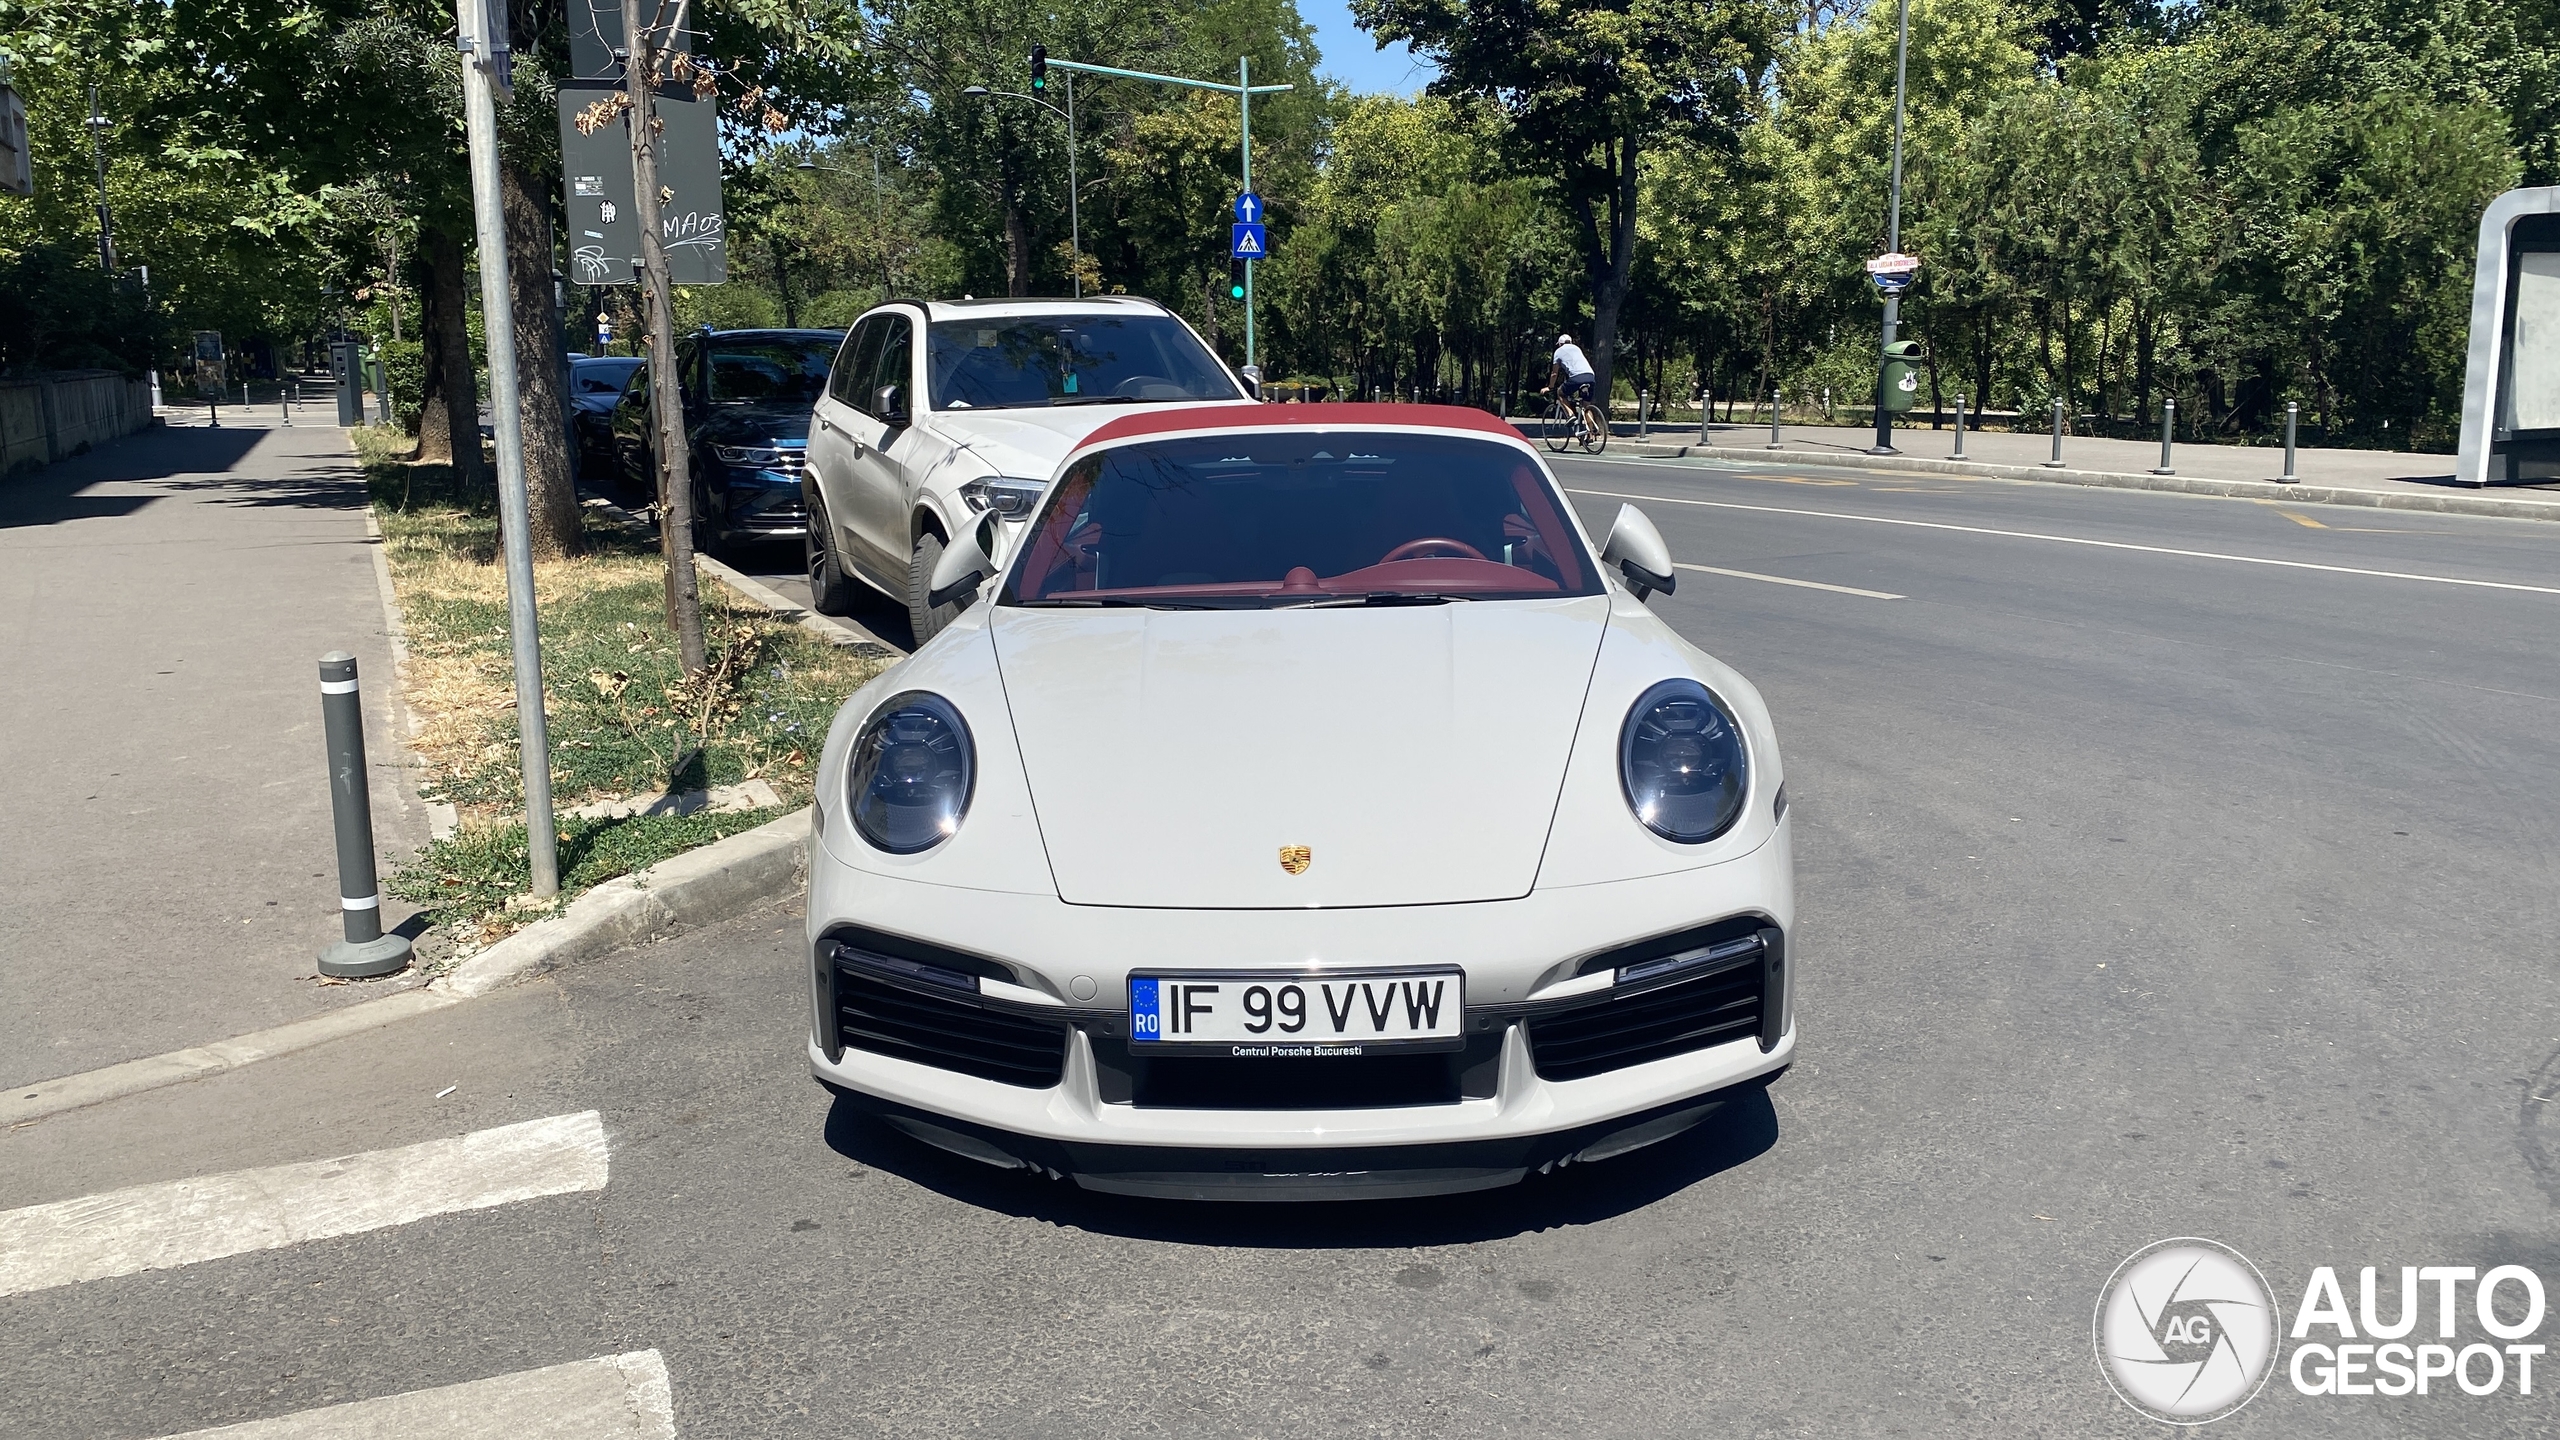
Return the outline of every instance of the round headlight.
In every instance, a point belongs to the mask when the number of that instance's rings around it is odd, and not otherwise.
[[[1632,707],[1624,723],[1619,746],[1623,789],[1634,815],[1655,834],[1682,844],[1704,843],[1727,831],[1742,811],[1747,786],[1748,760],[1739,727],[1705,687],[1693,680],[1670,680],[1651,687]]]
[[[862,838],[878,850],[909,855],[931,848],[955,833],[967,811],[974,785],[974,750],[968,728],[957,710],[943,698],[926,692],[908,692],[890,699],[861,730],[846,761],[846,785],[851,819]]]

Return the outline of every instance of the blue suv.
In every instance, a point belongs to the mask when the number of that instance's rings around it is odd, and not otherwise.
[[[698,331],[677,341],[677,372],[690,448],[695,548],[708,554],[738,542],[800,539],[807,528],[801,487],[813,403],[822,392],[844,333],[835,329]],[[637,376],[614,408],[611,440],[620,481],[635,496],[655,498],[657,479],[646,379]]]

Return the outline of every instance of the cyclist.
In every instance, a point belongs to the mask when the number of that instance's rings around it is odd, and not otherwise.
[[[1596,383],[1596,373],[1584,353],[1568,333],[1559,333],[1551,365],[1549,392],[1559,395],[1569,406],[1590,403]]]

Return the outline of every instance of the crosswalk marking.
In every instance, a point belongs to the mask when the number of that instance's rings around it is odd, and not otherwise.
[[[0,1297],[142,1271],[165,1269],[408,1223],[437,1214],[486,1208],[544,1196],[602,1189],[608,1180],[608,1145],[598,1112],[587,1110],[394,1149],[147,1185],[0,1213]]]
[[[670,1379],[660,1353],[653,1349],[597,1358],[410,1393],[380,1397],[170,1437],[165,1440],[674,1440]]]

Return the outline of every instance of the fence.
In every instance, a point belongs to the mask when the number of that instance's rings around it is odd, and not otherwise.
[[[149,381],[106,370],[48,372],[17,379],[0,379],[0,476],[47,464],[148,427],[153,419]]]

